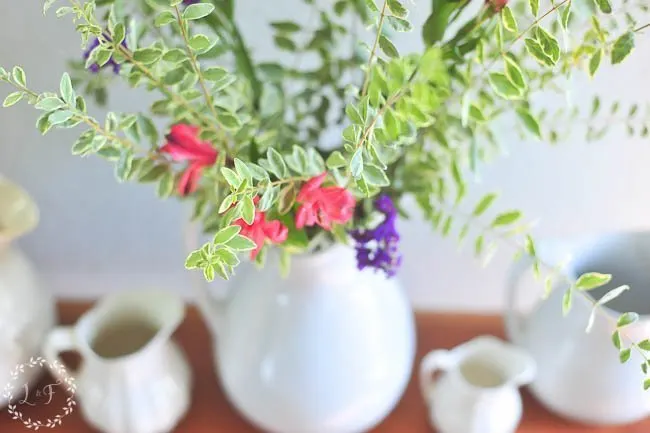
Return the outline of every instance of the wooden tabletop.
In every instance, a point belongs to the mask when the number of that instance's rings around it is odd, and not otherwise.
[[[196,310],[189,308],[187,318],[175,336],[187,353],[193,368],[195,377],[192,408],[176,429],[175,433],[240,433],[257,432],[246,421],[237,414],[226,400],[215,377],[208,332]],[[457,314],[417,313],[418,335],[418,363],[424,354],[435,348],[450,348],[479,334],[503,335],[501,319],[496,316]],[[569,423],[550,414],[524,391],[524,417],[518,433],[551,433],[555,432],[578,433],[650,433],[650,420],[635,425],[606,428],[597,428]],[[432,432],[427,420],[427,414],[415,381],[411,380],[403,399],[394,411],[373,433],[418,433]],[[20,408],[24,418],[29,417],[43,421],[61,411],[65,397],[61,389],[49,404],[38,404],[33,407],[23,404]],[[81,418],[79,409],[65,417],[62,426],[47,431],[73,433],[89,433],[93,431]],[[62,324],[73,324],[78,316],[88,308],[89,304],[75,303],[65,303],[59,306]],[[20,433],[28,431],[20,422],[12,419],[5,408],[0,413],[0,433]],[[41,380],[40,387],[53,382],[48,375]]]

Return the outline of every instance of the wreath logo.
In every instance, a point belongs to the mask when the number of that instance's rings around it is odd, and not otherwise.
[[[17,365],[11,373],[11,378],[3,390],[3,396],[8,402],[7,408],[9,413],[13,419],[22,422],[25,427],[29,429],[38,430],[42,428],[53,428],[62,425],[62,419],[73,411],[73,408],[76,404],[74,397],[76,390],[76,385],[73,377],[67,374],[65,367],[62,362],[58,361],[49,362],[41,357],[31,357],[28,362]],[[62,413],[58,414],[54,417],[44,421],[38,420],[33,420],[29,417],[25,419],[22,413],[17,409],[17,405],[13,402],[16,383],[18,381],[20,374],[25,372],[25,369],[38,367],[42,368],[46,365],[61,378],[62,382],[56,383],[64,386],[68,394],[65,406],[62,409]]]

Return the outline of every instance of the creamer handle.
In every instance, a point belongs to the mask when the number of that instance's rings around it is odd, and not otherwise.
[[[431,402],[433,388],[435,385],[435,380],[433,376],[436,371],[440,370],[444,371],[456,365],[456,362],[449,351],[440,349],[432,351],[425,355],[420,364],[419,373],[419,378],[420,390],[424,399],[427,403]]]
[[[46,337],[43,348],[43,354],[47,362],[50,373],[58,380],[66,384],[66,389],[75,389],[75,377],[66,367],[60,359],[59,355],[63,352],[77,350],[77,345],[75,339],[74,328],[70,327],[57,327],[50,331]]]
[[[522,317],[516,311],[518,288],[520,281],[525,272],[529,270],[533,262],[529,257],[523,257],[511,266],[507,281],[506,306],[504,317],[505,328],[507,337],[514,343],[519,345],[523,342],[522,330],[524,325]]]

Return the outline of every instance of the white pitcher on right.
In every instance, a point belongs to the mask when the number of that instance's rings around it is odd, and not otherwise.
[[[616,327],[616,320],[622,312],[633,311],[641,314],[640,320],[634,324],[624,328],[626,335],[635,342],[650,338],[650,232],[629,232],[565,241],[549,241],[537,243],[537,254],[546,264],[557,265],[563,263],[565,272],[573,279],[586,272],[612,273],[613,279],[608,285],[585,293],[591,300],[574,293],[572,310],[565,318],[562,314],[562,299],[567,283],[557,285],[548,299],[538,303],[525,319],[516,312],[517,293],[524,289],[539,289],[541,282],[530,279],[530,284],[538,287],[522,287],[522,278],[530,265],[524,259],[516,263],[510,275],[506,326],[510,339],[527,350],[534,358],[538,366],[537,376],[530,386],[532,393],[549,409],[561,416],[588,424],[624,424],[637,421],[650,415],[650,391],[643,391],[644,376],[640,367],[644,359],[633,351],[631,360],[624,364],[620,363],[617,349],[613,345],[611,336]],[[600,298],[609,290],[625,283],[632,288],[608,304],[597,315],[590,332],[585,332],[592,306],[592,301]]]

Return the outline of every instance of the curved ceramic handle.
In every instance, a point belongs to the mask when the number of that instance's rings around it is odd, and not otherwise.
[[[74,333],[74,328],[70,327],[57,327],[49,332],[46,337],[43,349],[43,353],[48,363],[49,369],[53,376],[62,382],[67,383],[74,382],[75,378],[66,368],[52,368],[51,366],[63,364],[58,355],[63,352],[77,349]]]
[[[513,264],[510,270],[507,282],[506,307],[504,316],[504,320],[507,337],[513,342],[518,345],[522,343],[523,339],[522,331],[523,329],[523,319],[516,311],[518,287],[520,281],[525,272],[529,270],[533,263],[532,259],[528,258],[522,258]]]
[[[437,370],[446,370],[456,365],[456,361],[448,350],[434,350],[425,355],[420,364],[419,375],[420,390],[425,401],[430,402],[433,388],[435,384],[433,376]]]

